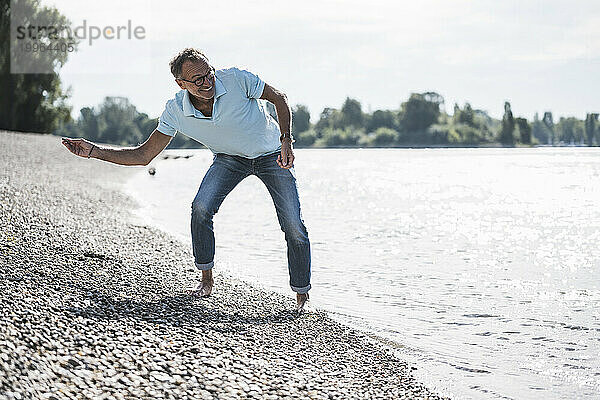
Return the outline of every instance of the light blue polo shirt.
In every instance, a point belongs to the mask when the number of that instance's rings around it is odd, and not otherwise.
[[[173,99],[166,102],[165,109],[159,119],[157,130],[165,134],[173,137],[178,131],[208,147],[213,153],[222,153],[250,158],[254,158],[279,151],[281,147],[279,139],[280,135],[280,129],[278,124],[268,112],[266,106],[262,100],[258,100],[262,94],[265,84],[258,76],[247,71],[236,68],[220,69],[215,72],[215,93],[213,106],[212,117],[206,117],[191,104],[188,90],[180,90]]]

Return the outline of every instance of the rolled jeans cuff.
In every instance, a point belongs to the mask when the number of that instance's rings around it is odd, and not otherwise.
[[[212,269],[214,265],[214,261],[211,261],[211,262],[204,264],[202,264],[195,262],[195,265],[199,270],[204,271]]]
[[[297,293],[300,294],[304,294],[308,292],[311,288],[311,287],[310,283],[309,285],[304,287],[298,288],[300,287],[291,286],[292,290]]]

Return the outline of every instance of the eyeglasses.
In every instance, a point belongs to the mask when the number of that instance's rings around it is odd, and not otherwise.
[[[176,78],[178,79],[187,82],[192,83],[199,87],[203,85],[205,81],[206,78],[212,75],[214,75],[215,69],[214,71],[214,67],[211,66],[209,72],[205,75],[195,79],[196,80],[188,80],[181,78]]]

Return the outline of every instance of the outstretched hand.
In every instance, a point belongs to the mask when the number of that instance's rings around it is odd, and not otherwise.
[[[286,169],[290,169],[293,165],[294,160],[295,158],[293,152],[292,147],[290,142],[286,140],[282,143],[281,152],[277,159],[277,162],[280,167]]]
[[[89,158],[90,153],[95,145],[91,142],[87,141],[88,140],[81,138],[77,139],[73,139],[62,137],[62,143],[68,150],[74,154],[82,157]]]

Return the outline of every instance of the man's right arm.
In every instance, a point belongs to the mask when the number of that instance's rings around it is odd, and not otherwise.
[[[148,165],[168,144],[173,137],[154,130],[147,140],[139,146],[128,148],[116,148],[100,146],[84,139],[75,139],[63,138],[63,144],[73,153],[82,157],[94,158],[121,165]]]

